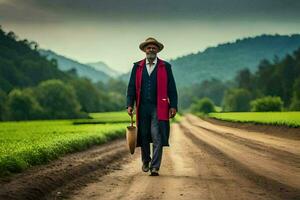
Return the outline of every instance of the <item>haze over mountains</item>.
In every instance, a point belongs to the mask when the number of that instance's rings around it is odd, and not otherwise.
[[[172,65],[173,73],[178,87],[182,87],[214,78],[224,81],[233,79],[238,71],[244,68],[249,68],[251,72],[256,71],[261,60],[266,59],[273,61],[276,57],[281,58],[287,54],[292,52],[300,46],[300,34],[286,35],[264,35],[239,39],[233,42],[220,44],[214,47],[207,47],[204,51],[196,53],[192,53],[184,56],[169,60],[168,60]],[[130,72],[122,74],[106,65],[104,62],[99,62],[83,64],[55,53],[55,52],[48,50],[41,50],[41,55],[47,55],[49,59],[54,58],[58,61],[58,65],[60,69],[66,71],[75,68],[79,76],[84,76],[89,78],[94,82],[101,81],[105,82],[111,78],[118,78],[128,83]]]
[[[295,34],[291,35],[260,35],[260,36],[238,39],[234,42],[220,44],[215,47],[209,47],[202,52],[199,52],[194,54],[190,54],[170,60],[169,61],[172,65],[173,73],[178,87],[184,86],[188,86],[194,83],[199,83],[214,77],[223,81],[232,79],[240,69],[249,68],[251,72],[256,71],[259,63],[262,59],[267,59],[273,61],[275,54],[280,58],[284,56],[288,53],[291,53],[299,47],[300,47],[300,34]],[[120,78],[127,82],[129,79],[130,72],[122,75]]]
[[[50,50],[39,50],[40,54],[48,57],[46,58],[50,60],[52,59],[52,58],[57,60],[58,66],[59,69],[63,71],[67,71],[73,68],[76,69],[77,74],[82,77],[86,77],[90,79],[92,82],[103,81],[101,82],[106,82],[111,78],[108,74],[101,70],[95,69],[94,67],[84,64],[80,63],[76,61],[66,57],[58,54]]]
[[[94,68],[99,71],[101,71],[109,75],[110,76],[115,78],[119,76],[120,75],[122,74],[117,71],[111,68],[105,63],[101,61],[98,62],[92,63],[86,63],[86,65],[92,66]]]

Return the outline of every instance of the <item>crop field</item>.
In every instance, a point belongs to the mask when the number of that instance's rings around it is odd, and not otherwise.
[[[90,113],[89,116],[93,119],[78,119],[73,121],[74,124],[97,124],[116,123],[130,123],[130,116],[125,112],[107,112],[103,113]],[[175,117],[171,119],[170,120],[171,124],[173,122],[177,122],[180,120],[181,116],[178,112]],[[134,113],[133,119],[134,123],[136,120],[136,116]]]
[[[125,135],[125,129],[128,124],[124,122],[122,123],[93,124],[75,125],[73,124],[74,120],[36,120],[32,121],[10,122],[0,122],[0,176],[11,173],[20,172],[29,167],[35,165],[46,163],[51,160],[55,159],[64,154],[81,150],[86,149],[92,145],[105,143],[108,140]],[[113,119],[120,115],[120,113],[110,113]],[[104,114],[104,118],[109,116],[108,114]],[[101,113],[96,116],[101,118]]]
[[[130,118],[126,112],[109,112],[105,113],[90,113],[91,119],[57,120],[40,120],[13,122],[0,122],[0,176],[6,175],[11,173],[20,172],[31,166],[46,163],[67,153],[83,150],[93,145],[104,143],[114,138],[125,136],[126,125],[127,127],[130,123]],[[177,121],[180,117],[178,114],[171,122]]]
[[[90,113],[89,115],[90,119],[74,119],[73,122],[74,125],[87,124],[103,124],[126,123],[130,124],[130,117],[127,113],[126,111],[122,111],[118,112],[112,112],[94,113]],[[135,123],[135,116],[134,114],[133,120]]]
[[[208,115],[209,117],[228,121],[237,122],[249,122],[257,124],[283,125],[290,127],[300,127],[300,112],[232,112],[228,113],[209,113]]]

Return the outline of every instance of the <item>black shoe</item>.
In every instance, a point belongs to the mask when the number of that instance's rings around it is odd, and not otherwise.
[[[151,168],[151,172],[150,176],[159,176],[158,170],[159,171],[157,168],[153,168],[152,170]]]
[[[150,168],[149,167],[149,162],[145,162],[144,164],[143,162],[142,171],[144,172],[148,172]]]

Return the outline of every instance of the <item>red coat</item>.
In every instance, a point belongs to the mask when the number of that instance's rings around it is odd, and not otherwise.
[[[163,61],[158,58],[157,59],[157,89],[157,114],[158,120],[169,120],[169,102],[167,89],[168,83],[168,79],[166,67]],[[135,81],[136,91],[136,123],[138,127],[138,117],[140,101],[140,95],[142,78],[142,74],[144,66],[145,66],[146,58],[138,62],[140,63],[138,65],[138,66],[136,70],[136,77]]]

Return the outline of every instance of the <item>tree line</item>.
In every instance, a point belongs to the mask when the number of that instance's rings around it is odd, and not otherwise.
[[[300,47],[291,54],[288,54],[280,60],[276,55],[272,61],[265,59],[261,60],[256,71],[252,73],[248,68],[240,70],[232,81],[221,82],[221,80],[215,79],[204,81],[200,84],[194,85],[188,89],[187,88],[182,92],[180,101],[184,97],[182,96],[189,97],[183,100],[183,108],[188,108],[194,111],[201,107],[203,102],[208,102],[207,99],[203,101],[198,100],[208,97],[211,103],[220,106],[224,112],[237,111],[300,111]],[[188,107],[188,103],[193,106]]]

